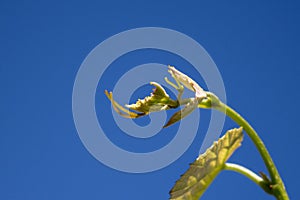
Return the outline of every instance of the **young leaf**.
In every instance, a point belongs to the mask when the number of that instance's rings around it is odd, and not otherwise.
[[[175,184],[175,185],[170,192],[170,200],[198,200],[222,169],[225,163],[236,149],[240,146],[243,139],[242,128],[241,126],[240,128],[227,131],[225,135],[216,142],[203,154],[198,157],[194,163],[190,164],[190,167],[181,177]]]
[[[181,110],[180,110],[173,115],[170,119],[164,126],[164,128],[165,128],[177,122],[185,117],[194,111],[198,106],[198,100],[195,98],[191,98],[191,101]]]
[[[126,105],[124,105],[131,110],[128,110],[119,104],[113,99],[113,95],[112,92],[107,92],[109,91],[105,90],[105,93],[108,98],[112,103],[114,110],[120,115],[126,118],[136,118],[147,115],[151,112],[155,112],[165,110],[172,108],[175,108],[179,106],[179,104],[177,100],[172,100],[161,85],[155,82],[150,82],[151,85],[155,86],[152,93],[148,96],[143,99],[139,99],[135,104]],[[137,112],[135,112],[129,111],[133,110]]]
[[[175,67],[169,65],[168,68],[169,69],[168,71],[176,81],[177,83],[181,83],[182,84],[187,88],[195,92],[195,97],[199,100],[201,100],[207,97],[206,92],[192,79],[188,76],[176,69],[175,68]]]
[[[161,85],[155,82],[150,82],[151,85],[155,86],[152,93],[148,96],[143,99],[139,99],[136,103],[128,105],[124,105],[128,108],[135,111],[143,113],[148,114],[151,112],[155,112],[169,109],[171,107],[177,107],[178,105],[177,101],[172,100]]]

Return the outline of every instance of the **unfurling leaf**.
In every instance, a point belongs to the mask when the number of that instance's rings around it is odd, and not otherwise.
[[[227,131],[225,135],[216,142],[203,154],[198,157],[194,163],[190,164],[190,168],[186,171],[176,183],[170,192],[170,200],[198,200],[219,173],[223,168],[225,163],[236,149],[240,146],[243,139],[242,127],[238,128]]]
[[[198,100],[195,98],[191,98],[191,101],[187,104],[186,105],[183,109],[175,113],[170,119],[164,126],[164,128],[169,126],[173,124],[182,119],[194,111],[198,106]]]
[[[114,101],[113,97],[112,92],[105,91],[106,95],[112,103],[114,110],[120,115],[126,118],[136,118],[147,115],[152,112],[156,112],[173,108],[178,108],[181,104],[186,106],[180,111],[176,112],[166,124],[164,127],[167,127],[179,121],[188,115],[198,107],[202,101],[207,101],[208,93],[203,90],[195,81],[186,75],[169,65],[169,69],[168,71],[176,81],[177,85],[173,83],[166,78],[166,81],[179,92],[176,100],[171,99],[164,89],[161,85],[155,82],[150,82],[151,85],[155,86],[153,92],[148,96],[143,99],[139,99],[133,104],[122,106]],[[189,89],[195,92],[195,97],[191,98],[181,99],[182,94],[184,89],[183,85]],[[124,108],[127,107],[128,109]]]
[[[120,115],[123,117],[128,118],[137,118],[144,115],[143,113],[138,113],[132,112],[126,109],[120,105],[116,102],[114,101],[112,92],[107,92],[109,91],[105,90],[105,93],[107,97],[111,102],[115,111]]]
[[[192,79],[178,70],[174,67],[169,65],[168,67],[169,69],[168,71],[176,81],[176,82],[180,82],[182,84],[187,88],[195,92],[195,97],[199,100],[201,100],[207,97],[206,92]]]
[[[155,82],[150,82],[150,84],[155,86],[154,90],[153,91],[150,96],[145,97],[144,99],[140,99],[134,104],[126,105],[127,108],[143,113],[148,114],[151,112],[155,112],[165,110],[171,108],[169,107],[174,107],[178,106],[178,102],[171,99],[164,89],[161,85]]]
[[[172,100],[161,85],[155,82],[151,82],[150,84],[155,86],[154,90],[153,91],[150,96],[148,96],[143,99],[139,99],[135,104],[125,105],[126,107],[130,109],[138,112],[139,113],[133,112],[132,112],[115,102],[113,98],[112,92],[105,91],[106,96],[107,96],[112,103],[114,109],[117,113],[126,118],[137,118],[142,116],[147,115],[151,112],[166,110],[170,108],[174,108],[179,106],[179,105],[178,101]]]

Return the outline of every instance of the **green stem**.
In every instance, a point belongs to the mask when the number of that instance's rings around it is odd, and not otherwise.
[[[256,132],[248,122],[234,110],[225,104],[221,102],[219,102],[219,103],[212,106],[215,109],[220,111],[224,113],[232,119],[239,125],[243,127],[244,131],[246,132],[253,142],[258,150],[269,172],[271,179],[271,185],[269,186],[272,191],[272,194],[279,200],[289,200],[289,198],[284,186],[283,182],[273,161],[269,153],[261,139]]]
[[[259,176],[255,173],[248,169],[240,165],[231,163],[225,163],[224,168],[222,169],[227,170],[234,171],[241,174],[245,176],[251,180],[259,186],[266,192],[270,194],[272,194],[269,187],[268,188],[268,183],[267,183]]]

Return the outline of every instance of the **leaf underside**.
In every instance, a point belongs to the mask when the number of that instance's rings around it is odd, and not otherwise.
[[[195,99],[193,100],[186,105],[182,110],[180,110],[174,114],[164,126],[164,128],[165,128],[181,120],[193,112],[198,106],[198,101],[199,100]]]
[[[170,200],[198,200],[219,173],[223,168],[225,163],[236,149],[240,146],[243,139],[242,127],[239,128],[227,131],[225,135],[212,145],[205,153],[200,155],[191,165],[190,163],[190,168],[182,175],[170,192]]]

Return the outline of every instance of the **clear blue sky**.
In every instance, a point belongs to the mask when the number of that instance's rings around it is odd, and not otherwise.
[[[98,44],[114,34],[133,28],[151,26],[170,28],[181,32],[193,38],[205,48],[217,65],[225,82],[228,103],[246,117],[257,130],[265,142],[284,180],[291,199],[300,199],[299,190],[299,161],[298,161],[300,130],[298,112],[300,64],[299,56],[299,34],[300,4],[296,1],[203,1],[195,1],[183,3],[172,1],[112,1],[104,3],[100,1],[15,1],[1,0],[0,5],[0,88],[1,93],[0,104],[0,199],[10,200],[97,199],[167,199],[169,189],[195,158],[200,147],[198,141],[202,140],[201,129],[192,145],[180,159],[162,170],[144,174],[132,174],[116,171],[97,161],[85,148],[79,138],[72,118],[72,91],[76,73],[87,54]],[[273,199],[246,178],[230,172],[222,172],[204,195],[202,199]],[[247,136],[243,145],[230,160],[249,167],[256,172],[265,171],[262,161]],[[161,140],[146,141],[132,141],[111,124],[111,140],[125,148],[158,148],[173,137],[171,129],[165,133],[168,137]],[[122,65],[128,70],[134,65],[153,61],[173,64],[168,60],[170,56],[159,52],[149,52],[144,54],[142,51],[114,63]],[[109,103],[102,93],[104,88],[110,89],[109,80],[113,83],[121,74],[112,69],[107,71],[104,85],[99,84],[100,92],[96,94],[98,105],[103,105],[109,108]],[[108,125],[113,123],[110,110],[100,112],[101,107],[96,106],[99,115],[108,115],[101,123]],[[235,127],[234,123],[227,119],[224,130]],[[146,93],[140,90],[135,97]]]

